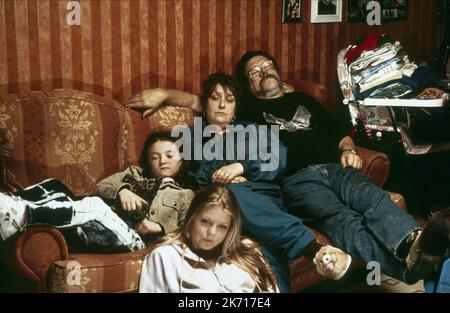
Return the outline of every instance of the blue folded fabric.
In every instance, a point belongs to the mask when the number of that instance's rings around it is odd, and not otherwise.
[[[377,90],[398,82],[398,83],[405,84],[412,87],[413,89],[417,89],[422,86],[432,83],[436,80],[433,75],[430,71],[428,65],[425,63],[421,63],[411,76],[412,77],[404,76],[403,75],[402,79],[398,80],[389,81],[373,88],[365,91],[364,92],[360,92],[359,86],[356,87],[355,94],[356,99],[360,100],[364,99],[368,97]]]
[[[356,99],[361,100],[362,100],[368,97],[375,91],[381,88],[387,87],[388,86],[394,83],[401,81],[402,80],[392,80],[379,85],[375,87],[370,89],[363,92],[360,92],[360,90],[359,86],[356,87],[355,94]]]
[[[407,84],[416,89],[417,88],[426,84],[433,82],[435,79],[431,72],[430,71],[427,64],[423,63],[414,71],[414,73],[410,76],[412,77],[404,76],[401,81],[401,82]]]

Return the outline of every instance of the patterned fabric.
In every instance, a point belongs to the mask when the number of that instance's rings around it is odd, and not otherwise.
[[[189,126],[193,124],[193,119],[194,115],[193,111],[189,108],[183,107],[185,108],[170,105],[166,105],[156,111],[156,114],[152,114],[148,119],[150,126],[151,132],[163,131],[164,132],[170,131],[174,126],[179,125],[189,125]]]
[[[131,211],[124,210],[121,204],[119,199],[115,199],[113,207],[117,214],[123,219],[127,222],[133,225],[141,221],[145,218],[149,218],[150,206],[160,187],[161,181],[157,179],[149,179],[139,180],[128,174],[121,180],[125,183],[130,184],[130,190],[137,195],[147,201],[147,205],[143,205],[142,209],[138,209]]]
[[[94,95],[79,91],[65,90],[55,90],[50,92],[32,92],[27,94],[9,95],[0,99],[0,156],[3,160],[6,184],[11,189],[19,189],[51,177],[59,179],[78,195],[85,194],[103,177],[125,167],[129,159],[127,154],[130,130],[125,125],[125,109],[116,102]]]
[[[157,132],[169,132],[175,125],[193,125],[194,112],[188,108],[182,108],[169,105],[165,105],[144,120],[141,117],[141,113],[130,109],[126,109],[124,130],[127,141],[125,145],[128,148],[124,151],[125,155],[125,159],[128,164],[137,164],[140,156],[141,150],[148,135]]]
[[[311,130],[311,114],[306,108],[302,106],[298,106],[296,112],[291,120],[287,121],[281,117],[277,117],[270,113],[263,112],[263,116],[266,122],[270,124],[280,125],[280,130],[285,130],[289,132],[295,132],[299,130]]]
[[[48,287],[48,292],[68,293],[91,292],[136,292],[139,286],[139,281],[142,263],[142,259],[149,250],[149,247],[132,253],[112,254],[71,254],[69,260],[55,262],[51,265],[47,275]]]

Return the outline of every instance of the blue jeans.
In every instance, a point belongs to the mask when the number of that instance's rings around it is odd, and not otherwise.
[[[305,227],[300,219],[292,215],[287,213],[281,198],[280,187],[272,183],[267,183],[247,181],[243,183],[226,185],[227,187],[236,197],[240,206],[243,223],[243,232],[253,238],[261,245],[266,256],[277,278],[281,292],[287,292],[292,291],[290,284],[289,269],[289,264],[298,258],[307,245],[314,240],[314,235]]]
[[[340,164],[330,163],[311,166],[283,179],[283,195],[286,207],[290,213],[301,218],[305,224],[323,232],[330,240],[332,244],[348,253],[356,259],[365,263],[376,260],[385,274],[405,282],[406,263],[397,254],[397,249],[402,242],[411,232],[421,228],[411,216],[407,215],[391,200],[386,192],[377,186],[359,171],[352,168],[343,168]]]

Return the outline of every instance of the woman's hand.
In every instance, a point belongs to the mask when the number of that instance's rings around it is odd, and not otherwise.
[[[344,150],[341,155],[340,160],[342,167],[352,167],[358,170],[362,168],[363,164],[362,159],[355,153],[349,150]]]
[[[231,181],[231,183],[241,183],[247,181],[247,179],[243,176],[238,176],[234,178]]]
[[[227,184],[232,182],[232,180],[238,176],[242,176],[244,172],[244,169],[241,163],[234,163],[232,164],[226,165],[215,171],[212,176],[212,181],[216,183],[222,183]]]
[[[143,204],[144,205],[148,203],[146,201],[128,189],[124,188],[124,189],[120,190],[118,195],[123,209],[127,211],[133,211],[137,209],[142,209]]]
[[[154,113],[169,97],[169,93],[167,90],[160,88],[154,89],[148,89],[141,92],[133,96],[131,99],[127,101],[126,106],[138,110],[143,111],[142,118],[145,118],[150,115]]]

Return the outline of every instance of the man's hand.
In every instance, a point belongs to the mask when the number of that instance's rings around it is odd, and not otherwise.
[[[145,118],[153,113],[168,99],[169,95],[169,91],[164,89],[158,88],[154,89],[148,89],[141,92],[135,95],[129,100],[127,101],[126,106],[143,112],[142,114],[142,118]]]
[[[244,172],[244,169],[241,163],[234,163],[222,167],[214,172],[212,176],[212,181],[216,183],[221,183],[228,184],[232,182],[232,180],[239,176],[242,176]]]
[[[358,170],[362,168],[363,164],[362,159],[356,154],[349,150],[344,150],[341,155],[340,160],[342,167],[352,167]]]
[[[128,189],[125,188],[119,191],[119,198],[123,209],[127,211],[133,211],[137,209],[142,209],[143,204],[144,205],[148,203],[146,201]]]

